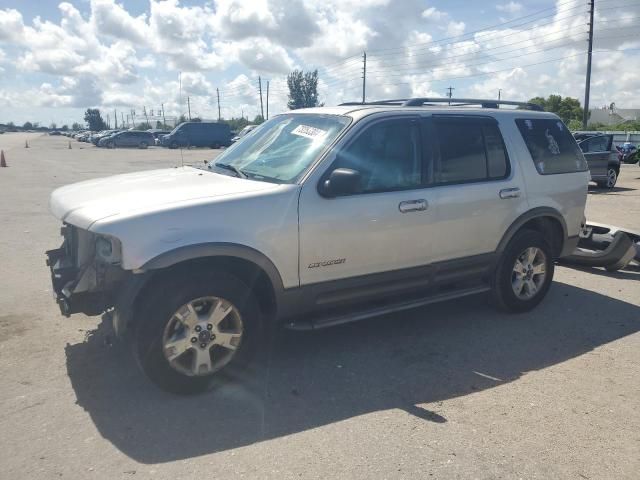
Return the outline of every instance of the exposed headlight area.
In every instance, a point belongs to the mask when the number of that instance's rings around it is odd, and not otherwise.
[[[115,238],[101,235],[97,235],[95,242],[95,249],[96,259],[109,264],[119,264],[121,260],[121,246],[119,241]]]

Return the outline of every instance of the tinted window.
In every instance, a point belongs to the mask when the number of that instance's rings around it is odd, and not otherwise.
[[[379,122],[367,128],[345,149],[339,153],[338,158],[332,168],[351,168],[361,173],[361,193],[395,190],[416,187],[421,184],[422,171],[419,145],[420,139],[418,122],[408,120],[393,120]]]
[[[539,173],[544,174],[553,174],[568,173],[587,170],[587,165],[581,152],[566,126],[559,119],[517,119],[516,124],[524,140]]]
[[[440,184],[468,182],[504,178],[509,174],[508,159],[500,131],[497,125],[488,119],[475,119],[471,118],[449,119],[435,119],[436,135],[440,153],[439,159],[436,163],[434,172],[435,182]]]
[[[582,141],[579,145],[581,149],[584,153],[601,152],[607,152],[609,149],[609,136],[597,136],[586,140]]]

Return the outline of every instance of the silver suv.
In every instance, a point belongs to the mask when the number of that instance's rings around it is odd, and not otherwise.
[[[63,221],[64,245],[47,253],[54,287],[62,313],[104,314],[112,320],[117,333],[130,332],[143,370],[159,387],[176,392],[195,392],[207,389],[223,370],[241,368],[263,344],[267,326],[276,323],[300,330],[320,328],[485,292],[499,309],[515,312],[529,311],[543,299],[552,281],[555,259],[573,252],[583,220],[589,174],[585,159],[567,128],[557,116],[537,110],[536,105],[470,100],[411,99],[300,110],[273,117],[201,169],[186,167],[143,172],[84,182],[57,189],[51,196],[51,211]],[[515,104],[519,109],[498,107]]]

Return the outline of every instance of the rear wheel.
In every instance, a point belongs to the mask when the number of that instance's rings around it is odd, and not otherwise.
[[[180,275],[163,283],[144,301],[135,335],[135,351],[142,369],[155,384],[166,391],[182,394],[191,394],[205,391],[217,382],[222,381],[226,373],[246,365],[259,344],[262,330],[262,320],[257,300],[246,285],[233,275],[222,272],[198,272]]]
[[[516,234],[507,246],[503,253],[496,271],[493,283],[492,298],[493,303],[502,310],[514,312],[523,312],[533,309],[545,296],[550,286],[553,277],[554,269],[553,255],[549,244],[539,232],[531,230],[522,230]]]
[[[144,141],[143,141],[139,143],[139,148],[144,149],[146,149],[148,147],[148,143]]]
[[[174,142],[171,142],[169,146],[171,149],[175,149],[178,148],[178,143],[176,141],[172,141]]]
[[[602,188],[613,189],[617,182],[618,175],[618,171],[613,167],[609,167],[607,171],[607,179],[604,181],[598,182],[598,186]]]

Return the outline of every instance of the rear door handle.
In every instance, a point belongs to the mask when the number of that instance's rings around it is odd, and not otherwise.
[[[520,189],[516,187],[517,188],[509,188],[500,190],[499,195],[500,198],[503,199],[517,198],[520,197],[521,193]]]
[[[403,201],[399,203],[399,211],[402,213],[406,213],[416,211],[423,211],[428,209],[428,202],[424,199],[418,199],[416,200]]]

